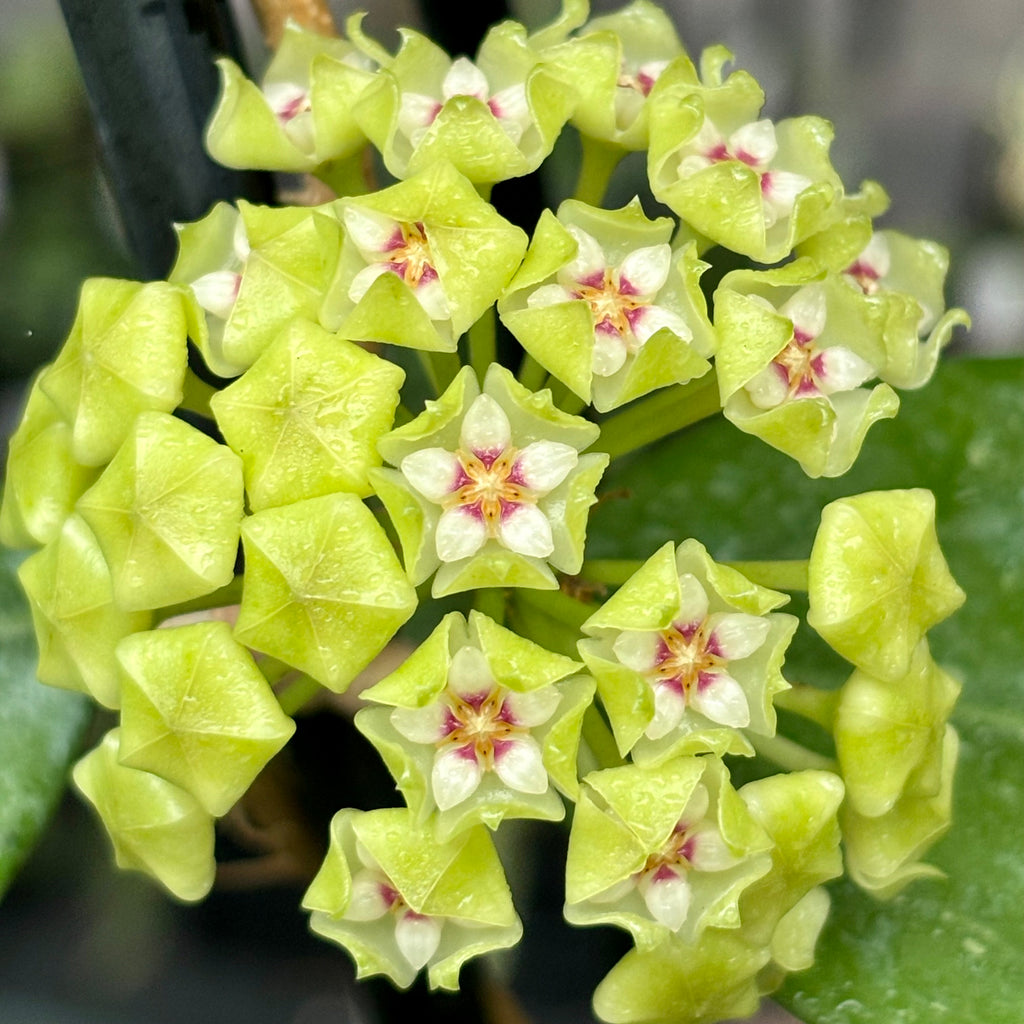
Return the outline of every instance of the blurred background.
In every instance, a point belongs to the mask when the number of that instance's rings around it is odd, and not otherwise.
[[[1024,352],[1024,9],[1019,0],[674,0],[666,3],[692,56],[709,43],[724,42],[764,86],[772,118],[811,113],[828,117],[836,125],[833,162],[850,189],[867,177],[882,182],[893,202],[884,224],[938,240],[952,251],[947,301],[970,311],[974,329],[955,344],[958,350],[988,356]],[[81,806],[70,800],[0,909],[0,1019],[6,1024],[234,1024],[306,1024],[391,1019],[353,989],[348,958],[306,937],[295,890],[277,888],[254,909],[242,893],[222,893],[200,909],[175,908],[142,879],[113,872],[107,844]],[[81,280],[87,276],[145,277],[128,243],[103,168],[89,106],[58,0],[0,0],[0,456],[28,377],[62,342],[70,325]],[[534,1021],[588,1021],[580,1007],[603,971],[567,962],[557,927],[558,879],[539,884],[531,914],[549,918],[550,945],[506,968]],[[359,7],[370,8],[365,27],[392,48],[399,23],[436,31],[436,24],[466,20],[445,3],[333,2],[338,21]],[[241,47],[256,75],[265,57],[259,30],[244,0],[234,0]],[[557,0],[518,0],[511,12],[532,28],[554,15]],[[506,1021],[522,1021],[517,1005],[503,1003]],[[479,1008],[450,1006],[473,1020]],[[621,5],[594,1],[595,14]]]

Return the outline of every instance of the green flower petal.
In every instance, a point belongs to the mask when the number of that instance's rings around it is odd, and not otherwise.
[[[254,513],[241,524],[246,566],[241,607],[235,633],[239,641],[298,667],[335,692],[342,692],[355,677],[379,653],[416,607],[416,598],[380,525],[356,496],[340,492]]]
[[[124,765],[152,772],[192,793],[209,814],[222,816],[237,802],[270,758],[280,750],[294,732],[294,722],[282,712],[268,684],[249,653],[232,639],[230,627],[225,622],[205,622],[139,633],[124,639],[116,650],[121,672],[121,702],[120,761]]]
[[[153,877],[179,900],[190,902],[203,899],[212,886],[215,872],[213,819],[190,794],[158,776],[122,765],[118,762],[119,730],[110,730],[97,747],[76,764],[73,773],[74,784],[96,810],[112,841],[117,865],[124,870],[138,870]]]
[[[768,871],[771,862],[766,852],[771,844],[730,785],[724,765],[714,757],[685,757],[671,760],[652,770],[630,765],[589,774],[575,813],[566,864],[566,919],[575,924],[612,923],[630,931],[639,949],[652,949],[673,935],[687,943],[694,943],[708,927],[739,927],[738,901],[744,889]],[[711,804],[704,821],[713,824],[736,863],[710,872],[691,867],[684,873],[690,888],[690,906],[680,929],[675,933],[652,918],[636,886],[615,900],[601,899],[602,894],[649,867],[677,830],[690,797],[699,783],[709,792]]]
[[[438,278],[451,314],[448,321],[432,321],[409,286],[395,273],[383,273],[357,302],[348,295],[353,277],[369,265],[349,234],[344,241],[337,273],[324,309],[325,322],[353,340],[382,340],[404,346],[437,351],[454,351],[456,340],[494,303],[518,267],[526,249],[527,237],[481,198],[469,180],[446,162],[430,165],[414,177],[372,194],[338,202],[340,218],[363,211],[390,219],[398,225],[417,225],[426,238],[431,264]]]
[[[375,442],[391,427],[405,373],[399,367],[331,334],[309,321],[295,320],[237,381],[211,398],[211,407],[228,444],[242,459],[249,504],[254,511],[342,490],[365,497],[372,493],[368,470],[380,464]]]
[[[487,832],[482,827],[465,832],[450,841],[438,843],[429,827],[418,826],[405,808],[363,812],[343,809],[332,819],[330,847],[325,861],[302,901],[304,907],[312,912],[311,927],[315,932],[345,947],[355,960],[358,977],[385,973],[399,988],[408,988],[417,972],[400,951],[395,940],[395,916],[406,906],[416,913],[437,919],[441,926],[440,943],[427,963],[429,987],[456,991],[460,966],[471,957],[516,944],[523,929],[514,911],[502,868]],[[395,911],[373,921],[348,920],[345,915],[350,903],[352,874],[364,867],[367,855],[387,879],[402,901]]]
[[[186,342],[187,328],[185,303],[181,289],[163,282],[143,283],[95,278],[83,284],[76,318],[69,336],[58,357],[40,381],[40,387],[53,402],[64,420],[72,425],[72,454],[81,465],[98,466],[109,462],[131,430],[135,416],[147,410],[170,412],[180,403],[187,361]]]
[[[379,751],[407,803],[421,822],[434,813],[436,806],[431,778],[438,746],[410,740],[393,725],[390,708],[424,708],[440,698],[447,684],[453,656],[467,645],[481,650],[495,685],[513,693],[529,693],[553,687],[560,699],[551,718],[528,729],[529,736],[540,748],[543,764],[552,783],[572,799],[578,792],[576,761],[583,714],[595,691],[589,677],[573,675],[579,663],[546,650],[473,611],[468,622],[458,613],[450,613],[400,668],[361,694],[366,699],[389,707],[362,709],[356,716],[356,725]],[[459,803],[436,814],[437,835],[442,841],[481,822],[494,829],[506,818],[562,819],[565,811],[552,785],[540,794],[520,791],[505,783],[495,771],[485,770],[475,791]]]
[[[73,428],[62,417],[41,386],[46,369],[32,383],[21,420],[10,438],[5,484],[0,512],[0,543],[10,547],[29,547],[48,543],[58,536],[77,499],[96,480],[98,469],[78,464],[73,455]]]
[[[965,597],[950,574],[935,533],[935,503],[930,491],[916,490],[870,492],[838,500],[825,507],[809,561],[809,624],[839,653],[861,669],[884,680],[897,680],[908,673],[915,649],[926,631],[958,609]]]
[[[238,456],[182,421],[164,413],[148,412],[137,417],[125,442],[94,486],[79,499],[78,509],[95,534],[112,574],[115,600],[125,610],[152,609],[212,593],[233,579],[243,502],[242,469]]]
[[[792,615],[769,612],[787,600],[784,595],[755,585],[734,569],[716,564],[697,541],[690,539],[675,549],[671,543],[662,546],[581,628],[588,638],[579,642],[580,654],[594,678],[621,754],[631,753],[640,764],[658,764],[675,755],[701,752],[750,754],[753,750],[740,730],[718,725],[689,707],[678,727],[654,741],[644,734],[656,715],[652,685],[643,675],[619,662],[612,646],[623,630],[658,631],[669,628],[678,615],[681,605],[680,575],[693,574],[708,595],[710,612],[737,612],[768,617],[769,629],[763,644],[748,657],[729,663],[729,670],[744,691],[750,713],[749,730],[766,736],[775,734],[774,695],[789,686],[780,673],[784,655],[798,622]]]
[[[73,513],[65,522],[61,531],[50,543],[24,561],[18,571],[19,579],[29,599],[39,650],[38,679],[50,685],[85,692],[109,709],[120,706],[120,689],[114,652],[119,639],[150,626],[151,616],[148,612],[124,611],[115,604],[110,572],[92,532],[79,515]]]

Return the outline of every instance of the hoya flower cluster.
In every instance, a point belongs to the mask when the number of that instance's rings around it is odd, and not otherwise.
[[[959,686],[931,659],[926,634],[963,600],[937,545],[932,496],[915,490],[861,494],[829,505],[797,571],[739,571],[692,538],[675,538],[636,564],[586,561],[588,517],[611,459],[714,414],[794,458],[810,476],[839,476],[853,464],[870,425],[898,412],[897,389],[925,385],[963,312],[943,309],[944,250],[872,224],[887,200],[873,182],[850,194],[828,159],[831,126],[817,118],[765,119],[759,84],[715,47],[693,62],[664,14],[644,0],[592,20],[583,0],[570,0],[554,23],[534,32],[510,20],[490,30],[476,56],[450,55],[410,29],[393,55],[349,19],[346,38],[321,38],[292,25],[259,83],[227,61],[207,136],[210,153],[230,166],[316,174],[338,197],[317,206],[216,205],[201,221],[179,226],[179,256],[166,282],[88,280],[65,348],[36,378],[10,451],[0,524],[3,543],[32,550],[19,569],[36,624],[41,681],[88,694],[108,711],[110,731],[74,768],[74,781],[109,830],[119,865],[148,872],[181,900],[201,899],[214,881],[214,828],[290,738],[309,700],[350,714],[394,778],[403,808],[339,809],[304,903],[315,931],[348,950],[360,972],[453,990],[465,960],[524,938],[492,833],[522,819],[569,823],[564,915],[572,924],[620,926],[636,946],[598,986],[594,1008],[605,1021],[709,1021],[746,1014],[791,971],[808,968],[830,902],[822,883],[843,873],[883,898],[931,869],[920,858],[948,825],[957,736],[947,722]],[[537,170],[564,132],[582,141],[579,185],[523,230],[490,201],[493,184]],[[785,611],[788,588],[809,591],[807,623],[853,668],[839,691],[785,678],[784,658],[801,620]],[[418,647],[353,700],[335,702],[418,612]],[[602,206],[607,181],[624,154],[646,152],[648,177],[622,209]],[[822,725],[828,748],[810,752],[777,731],[779,705]],[[737,787],[731,768],[757,752],[781,769]],[[724,252],[734,267],[710,295],[701,277]],[[389,181],[368,180],[376,154]]]

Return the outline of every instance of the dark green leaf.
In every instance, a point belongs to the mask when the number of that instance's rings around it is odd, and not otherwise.
[[[875,425],[852,472],[837,480],[807,480],[795,464],[721,420],[705,423],[611,468],[604,489],[627,488],[630,497],[605,502],[594,512],[589,557],[645,558],[666,540],[696,536],[719,561],[807,557],[822,506],[837,497],[873,489],[927,487],[937,494],[939,537],[952,571],[969,596],[963,609],[930,633],[934,655],[965,683],[954,717],[964,743],[957,775],[953,830],[925,858],[948,873],[948,880],[917,882],[891,903],[878,903],[846,882],[833,888],[834,910],[820,942],[816,967],[789,980],[780,997],[795,1013],[813,1024],[976,1024],[1019,1024],[1024,1013],[1024,912],[1024,857],[1020,856],[1024,816],[1024,360],[948,361],[927,389],[906,394],[897,420]],[[842,665],[806,636],[787,666],[787,674],[821,685],[841,682]]]
[[[18,557],[0,549],[0,895],[4,892],[39,836],[65,786],[69,763],[76,753],[93,705],[80,695],[43,686],[35,680],[36,647],[28,608],[14,572]]]

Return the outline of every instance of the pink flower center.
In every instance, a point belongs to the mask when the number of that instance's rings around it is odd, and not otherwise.
[[[633,333],[633,323],[639,310],[645,309],[645,303],[638,298],[634,289],[626,282],[615,283],[611,268],[606,268],[603,272],[599,271],[579,282],[573,290],[574,297],[585,301],[589,304],[595,328],[623,336]]]
[[[447,747],[458,749],[463,756],[473,758],[486,770],[493,770],[496,755],[500,756],[508,744],[526,735],[528,730],[516,724],[513,714],[506,704],[506,693],[500,686],[491,690],[469,696],[456,694],[449,690],[446,695],[446,718],[442,728],[444,735],[438,742],[439,749]]]
[[[796,397],[821,394],[821,381],[825,375],[821,354],[814,342],[813,338],[797,329],[793,337],[783,350],[773,359],[772,366],[786,384],[788,389],[788,397]]]
[[[410,286],[415,287],[422,281],[428,283],[436,278],[437,274],[433,264],[433,257],[423,224],[418,223],[398,225],[394,234],[382,250],[384,261],[390,269],[404,279]]]
[[[682,820],[675,827],[672,833],[660,849],[650,854],[638,875],[650,877],[654,882],[676,876],[691,869],[697,838],[693,833],[691,824]]]
[[[468,509],[483,519],[489,537],[497,537],[501,517],[525,502],[535,502],[534,495],[521,479],[518,467],[518,450],[511,446],[498,453],[457,451],[456,456],[461,467],[452,492],[448,495],[443,504],[446,509],[458,506]]]
[[[875,295],[880,289],[880,274],[877,268],[859,258],[845,270],[844,274],[855,282],[866,295]]]
[[[678,690],[685,699],[695,688],[699,688],[708,681],[703,676],[727,664],[728,660],[717,651],[709,624],[707,618],[699,624],[680,629],[675,626],[662,630],[654,667],[654,681]]]

